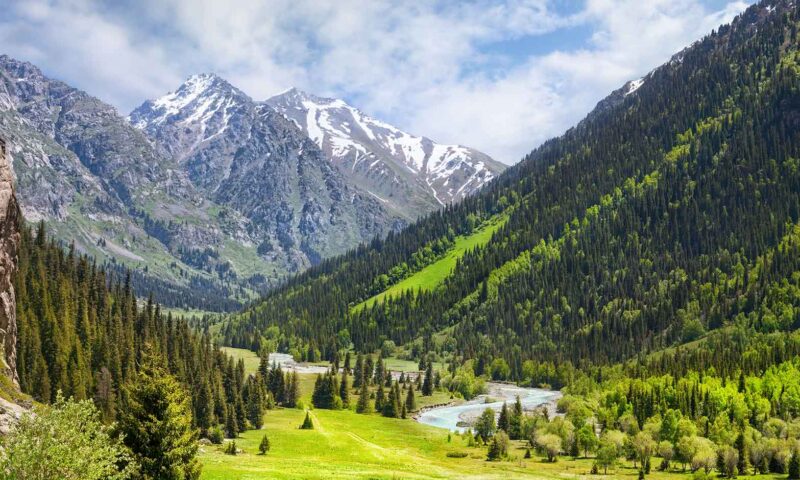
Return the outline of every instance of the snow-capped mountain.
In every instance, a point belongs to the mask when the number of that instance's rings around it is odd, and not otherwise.
[[[412,135],[384,122],[371,117],[341,100],[318,97],[295,89],[291,89],[266,101],[298,125],[325,153],[336,166],[356,183],[394,210],[401,212],[408,218],[413,218],[448,203],[459,200],[477,191],[504,169],[504,165],[476,150],[464,146],[438,144],[428,138]]]
[[[213,74],[191,76],[174,91],[154,100],[147,101],[131,113],[129,121],[149,136],[157,147],[166,151],[174,158],[196,187],[205,192],[208,199],[233,209],[248,220],[248,235],[255,240],[259,256],[292,271],[297,271],[401,226],[401,218],[372,196],[353,185],[335,168],[320,149],[294,124],[267,104],[256,102],[223,79]]]

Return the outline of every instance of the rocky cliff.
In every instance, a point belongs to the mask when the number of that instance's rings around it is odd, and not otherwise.
[[[6,143],[0,138],[0,336],[3,353],[1,366],[5,375],[11,379],[15,386],[19,386],[16,370],[16,310],[15,293],[13,283],[13,276],[17,268],[17,257],[20,239],[20,221],[21,213],[14,193],[12,168],[6,156]]]
[[[6,143],[0,138],[0,347],[2,351],[0,358],[0,417],[0,434],[7,433],[9,429],[26,409],[19,403],[28,403],[20,399],[18,378],[16,368],[16,337],[17,333],[16,316],[16,303],[13,279],[17,269],[20,237],[21,212],[14,192],[13,181],[13,170],[6,154],[7,150]]]

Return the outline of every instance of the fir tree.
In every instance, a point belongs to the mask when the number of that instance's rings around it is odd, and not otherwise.
[[[353,388],[357,389],[361,387],[361,383],[364,377],[364,360],[363,355],[359,354],[357,357],[353,373],[353,377],[354,379],[353,384]]]
[[[413,384],[409,384],[405,401],[405,407],[408,412],[412,412],[416,410],[416,401],[415,397]]]
[[[141,366],[139,372],[125,388],[125,408],[120,412],[119,429],[124,436],[123,441],[133,454],[144,477],[172,480],[197,479],[200,474],[200,464],[195,457],[197,452],[197,432],[192,426],[190,399],[187,393],[174,378],[165,371],[162,361],[149,349],[143,353]]]
[[[507,405],[504,401],[498,418],[497,427],[498,429],[508,433],[510,428],[509,427],[510,423],[509,422],[509,415]]]
[[[310,415],[308,411],[307,410],[305,418],[301,426],[300,425],[300,429],[309,430],[313,429],[313,423],[310,417]]]
[[[350,405],[349,394],[349,388],[348,384],[347,373],[348,369],[344,369],[342,375],[339,391],[339,396],[340,396],[343,408],[347,409]],[[349,353],[347,358],[349,359]]]
[[[432,363],[428,363],[424,379],[421,390],[423,396],[431,396],[433,393],[433,368]]]
[[[383,412],[384,407],[385,403],[385,399],[383,385],[382,383],[379,383],[375,394],[375,399],[374,410],[377,412]]]
[[[265,455],[270,449],[271,448],[269,439],[268,438],[267,434],[264,434],[261,440],[258,448],[259,452],[261,455]]]
[[[369,393],[368,389],[367,382],[362,379],[361,383],[361,387],[359,393],[359,398],[355,412],[364,414],[371,413],[372,409],[369,397]]]

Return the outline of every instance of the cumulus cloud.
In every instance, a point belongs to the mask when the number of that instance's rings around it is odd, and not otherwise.
[[[559,134],[586,114],[598,100],[626,81],[641,76],[746,7],[740,0],[711,7],[700,0],[589,0],[570,11],[561,3],[539,0],[401,2],[390,0],[341,0],[333,2],[310,0],[283,0],[220,2],[215,0],[150,0],[110,3],[93,0],[32,0],[22,3],[0,0],[6,15],[0,21],[0,37],[4,52],[38,64],[47,73],[84,89],[126,112],[144,100],[172,90],[189,74],[213,70],[259,100],[293,85],[317,94],[342,97],[371,114],[410,131],[441,141],[471,145],[511,164],[547,138]],[[556,33],[584,37],[577,45],[563,46]]]

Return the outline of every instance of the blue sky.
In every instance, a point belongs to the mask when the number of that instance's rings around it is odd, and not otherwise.
[[[643,76],[678,51],[742,11],[748,3],[740,0],[472,0],[391,1],[387,0],[278,0],[222,2],[215,0],[148,0],[108,2],[89,0],[0,0],[0,52],[37,64],[49,76],[59,78],[116,106],[124,115],[143,101],[175,89],[189,74],[215,72],[259,100],[294,86],[315,94],[342,98],[368,113],[411,132],[426,135],[438,141],[473,146],[510,165],[547,138],[558,135],[581,119],[600,99],[629,80]]]

